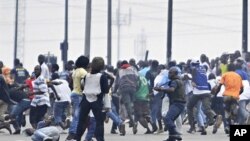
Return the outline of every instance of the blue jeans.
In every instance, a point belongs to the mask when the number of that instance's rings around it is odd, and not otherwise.
[[[247,100],[240,100],[239,103],[238,116],[238,120],[239,124],[243,125],[246,124],[246,121],[249,116],[249,112],[246,110],[246,106],[249,102],[250,104],[250,99],[245,99]]]
[[[80,103],[82,99],[82,95],[76,94],[77,93],[72,93],[71,96],[71,100],[73,116],[71,124],[69,128],[69,133],[74,134],[76,134],[77,127],[79,120],[79,119]]]
[[[32,102],[28,99],[22,99],[18,104],[14,106],[12,110],[10,116],[11,114],[11,117],[15,118],[17,122],[14,124],[13,125],[15,129],[20,129],[21,125],[23,112],[30,108],[30,103]]]
[[[165,120],[166,126],[168,128],[169,132],[170,135],[174,134],[174,133],[176,129],[175,121],[178,117],[183,111],[185,107],[185,103],[176,102],[172,102],[174,103],[170,104],[169,109],[166,116],[164,120]]]
[[[60,131],[56,128],[58,127],[50,126],[49,127],[45,127],[43,128],[37,129],[31,137],[31,140],[34,141],[43,141],[47,139],[50,139],[54,141],[59,141],[60,135]]]
[[[123,121],[122,120],[117,113],[113,112],[114,111],[110,111],[106,113],[106,117],[107,116],[112,119],[112,120],[115,124],[117,126],[121,125]]]
[[[58,124],[61,122],[63,122],[63,117],[65,117],[66,108],[69,106],[69,102],[67,101],[63,101],[65,102],[55,102],[54,105],[54,112],[53,110],[54,115],[55,123]]]
[[[150,104],[151,112],[152,124],[156,124],[157,120],[161,120],[162,116],[161,115],[162,104],[161,93],[156,94],[151,100],[151,104],[150,102],[151,106]]]
[[[92,137],[93,138],[95,131],[96,126],[96,122],[95,117],[90,117],[89,122],[88,131],[85,137],[85,141],[91,141]]]

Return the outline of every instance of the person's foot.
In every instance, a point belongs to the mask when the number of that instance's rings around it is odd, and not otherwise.
[[[25,114],[22,115],[21,126],[24,127],[26,126],[26,118]]]
[[[215,134],[222,123],[222,116],[220,115],[219,114],[216,118],[215,123],[213,127],[213,129],[212,133]]]
[[[120,134],[121,136],[125,136],[126,133],[125,128],[125,124],[123,122],[119,127]]]
[[[149,130],[148,130],[143,134],[152,134],[153,132]]]
[[[14,131],[16,132],[12,133],[16,135],[21,133],[21,131],[22,130],[18,129]]]
[[[190,127],[190,128],[187,132],[191,134],[195,133],[196,131],[195,127]]]
[[[201,135],[207,135],[207,131],[206,131],[205,127],[201,127]]]
[[[118,132],[114,129],[112,129],[110,133],[113,134],[118,134]]]
[[[104,121],[106,123],[110,122],[109,121],[109,117],[107,115]]]
[[[224,132],[225,130],[225,134],[229,134],[230,132],[229,127],[225,127]]]
[[[154,124],[152,131],[152,133],[156,132],[158,129],[159,128],[155,125]]]
[[[66,139],[66,141],[70,141],[75,139],[75,134],[73,133],[69,133],[69,134]]]
[[[137,129],[138,123],[135,123],[133,127],[133,134],[135,134],[139,131]]]

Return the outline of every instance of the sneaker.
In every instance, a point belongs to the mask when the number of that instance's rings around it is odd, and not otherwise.
[[[137,129],[138,123],[135,123],[133,127],[133,134],[135,134],[139,131]]]
[[[229,127],[225,127],[224,132],[225,130],[225,134],[229,134],[230,132],[230,131]]]
[[[148,130],[143,134],[152,134],[154,132],[152,132],[149,130]]]
[[[71,141],[75,139],[75,134],[71,133],[70,132],[66,139],[66,141]]]
[[[116,130],[114,129],[112,129],[110,133],[113,134],[118,134]]]
[[[201,135],[207,135],[207,131],[206,131],[205,127],[201,127]]]
[[[216,119],[215,120],[215,124],[214,124],[212,133],[215,134],[222,123],[222,116],[221,115],[217,115]]]

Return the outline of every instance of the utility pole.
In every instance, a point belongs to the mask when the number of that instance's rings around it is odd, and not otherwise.
[[[117,62],[120,58],[120,29],[121,25],[120,18],[120,0],[118,0],[117,16]]]
[[[62,55],[63,67],[65,71],[65,64],[67,63],[68,57],[68,52],[67,54],[68,48],[68,0],[65,0],[65,26],[64,24],[65,31],[64,36],[64,40],[61,44],[61,49]]]
[[[15,25],[14,42],[14,60],[18,58],[23,64],[24,59],[25,39],[25,22],[26,4],[26,0],[16,0],[15,17]]]
[[[85,56],[90,58],[90,45],[91,29],[91,12],[92,8],[91,10],[92,5],[92,1],[91,0],[87,0],[86,3],[86,19],[85,23],[86,21],[85,28],[85,53],[84,51]]]
[[[18,11],[19,7],[18,9],[19,4],[19,0],[16,0],[16,4],[15,17],[15,29],[14,44],[14,60],[17,59],[17,41],[18,35],[17,37],[18,31]]]
[[[248,51],[248,0],[243,0],[243,16],[242,21],[243,19],[242,24],[242,51],[243,57]]]
[[[168,3],[168,18],[167,33],[167,56],[166,61],[168,64],[171,60],[172,54],[172,20],[173,4],[173,0],[169,0]]]
[[[108,13],[107,22],[108,20],[107,29],[108,29],[107,32],[108,36],[107,34],[107,64],[109,65],[113,64],[111,63],[112,57],[112,0],[108,0]]]

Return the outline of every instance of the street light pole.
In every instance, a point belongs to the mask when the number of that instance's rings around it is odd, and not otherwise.
[[[110,65],[111,65],[112,53],[112,0],[108,0],[108,19],[107,17],[108,22],[107,27],[108,25],[107,29],[108,27],[107,34],[108,34],[107,37],[108,38],[107,41],[107,64]]]
[[[90,45],[91,29],[91,11],[92,3],[91,1],[93,0],[87,0],[86,5],[86,19],[85,23],[86,21],[85,28],[85,53],[84,51],[85,56],[90,58]]]
[[[168,18],[167,33],[167,53],[166,57],[167,56],[166,61],[168,64],[171,60],[172,54],[172,17],[173,13],[172,15],[173,9],[173,0],[169,0],[168,3]]]
[[[242,21],[243,19],[242,24],[242,53],[244,56],[246,52],[247,54],[248,50],[248,0],[243,0],[243,14]]]
[[[19,0],[16,0],[16,4],[15,19],[15,28],[14,43],[14,60],[17,59],[17,44],[18,40],[17,42],[18,38],[18,15],[19,7],[18,9],[19,5]]]
[[[65,30],[64,36],[64,40],[61,44],[61,48],[62,56],[61,56],[63,63],[63,67],[65,71],[65,64],[67,63],[68,57],[68,52],[67,54],[68,48],[68,0],[65,0],[65,22],[64,29],[65,27],[64,31]]]

